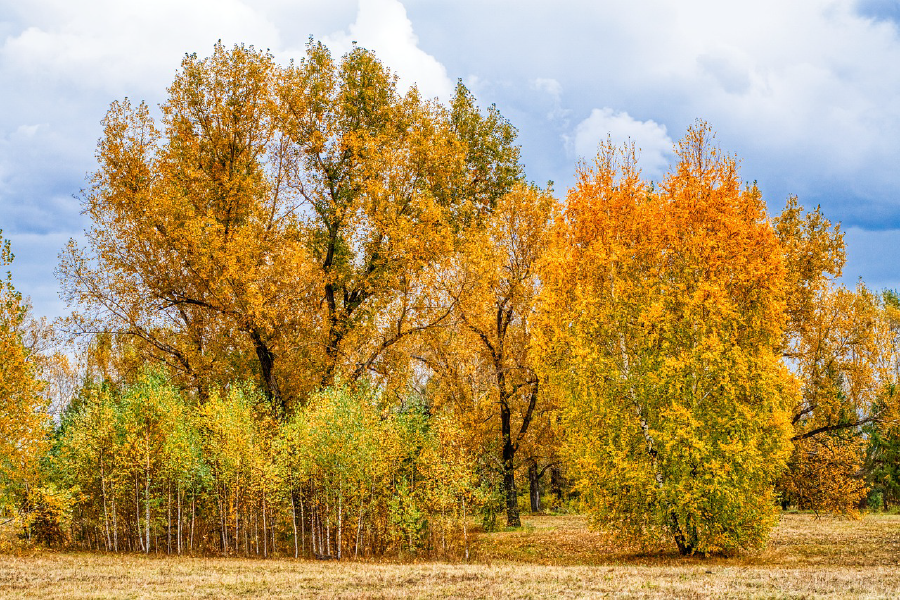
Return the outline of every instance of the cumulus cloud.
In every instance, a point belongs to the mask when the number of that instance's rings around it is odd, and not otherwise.
[[[164,99],[166,90],[187,51],[207,55],[219,38],[226,44],[245,43],[279,52],[291,47],[300,48],[308,35],[327,33],[330,21],[323,18],[323,11],[340,17],[342,0],[332,0],[325,11],[323,4],[310,1],[262,0],[255,2],[236,0],[160,1],[151,3],[105,0],[73,3],[63,0],[31,0],[27,2],[0,0],[0,79],[5,87],[0,102],[0,230],[12,241],[17,257],[13,267],[16,286],[33,299],[36,313],[53,316],[62,313],[53,273],[57,254],[66,239],[78,236],[86,224],[76,196],[85,185],[85,175],[93,170],[95,145],[101,134],[100,121],[111,101],[126,96],[154,105]],[[344,26],[356,7],[352,0],[344,1],[349,10],[336,26]]]
[[[325,43],[337,54],[348,51],[354,42],[375,52],[379,59],[400,77],[401,88],[407,89],[414,84],[425,97],[437,97],[446,102],[453,95],[454,83],[448,76],[446,68],[433,56],[422,50],[404,6],[399,0],[360,0],[356,19],[346,31],[326,36]]]
[[[626,143],[634,143],[639,152],[639,165],[645,178],[659,180],[665,173],[672,157],[673,141],[668,135],[666,127],[652,120],[642,121],[634,118],[624,111],[617,112],[607,107],[600,109],[593,109],[590,115],[576,126],[573,137],[569,138],[571,148],[578,158],[590,159],[596,156],[599,144],[609,139],[612,143],[619,147]]]
[[[821,203],[831,217],[868,228],[900,226],[900,171],[895,167],[900,148],[900,42],[896,3],[889,0],[761,0],[751,3],[650,0],[628,3],[573,1],[554,3],[522,0],[512,12],[504,2],[485,0],[457,0],[452,7],[438,8],[419,0],[409,7],[422,38],[437,38],[442,30],[452,31],[438,57],[453,56],[453,69],[477,72],[481,81],[519,82],[497,100],[501,109],[522,111],[521,89],[537,78],[554,78],[566,92],[563,107],[584,116],[597,107],[614,107],[634,115],[651,115],[677,139],[696,118],[706,119],[718,133],[722,146],[742,158],[744,177],[759,180],[764,192],[778,202],[790,193],[798,193],[810,204]],[[557,132],[547,126],[536,151],[524,146],[525,160],[536,165]],[[561,164],[557,173],[535,173],[537,179],[571,180],[569,166]],[[465,47],[464,55],[452,50]]]
[[[530,81],[530,86],[533,90],[547,94],[555,100],[560,101],[562,94],[562,86],[556,79],[550,78],[535,78]]]

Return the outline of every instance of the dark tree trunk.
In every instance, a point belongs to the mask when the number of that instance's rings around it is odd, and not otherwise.
[[[271,350],[263,339],[259,331],[254,329],[249,333],[254,344],[260,367],[265,392],[267,397],[277,406],[282,410],[282,416],[286,416],[286,408],[274,371],[274,365],[275,357]]]
[[[677,515],[673,511],[670,515],[670,524],[679,553],[683,556],[687,556],[693,554],[695,547],[694,540],[690,539],[685,533],[679,522]]]
[[[537,513],[541,511],[540,498],[540,480],[543,472],[539,470],[536,461],[531,461],[529,465],[528,473],[529,479],[530,503],[531,513]]]
[[[508,407],[504,403],[501,407],[501,422],[503,441],[503,447],[502,452],[507,515],[507,527],[520,527],[521,523],[518,506],[517,491],[515,480],[514,462],[516,447],[512,440],[511,433],[511,415]]]
[[[562,492],[563,480],[560,466],[556,464],[550,467],[550,493],[555,497],[557,502],[562,503]]]

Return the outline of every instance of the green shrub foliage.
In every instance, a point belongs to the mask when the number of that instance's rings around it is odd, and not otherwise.
[[[418,407],[404,411],[381,409],[377,392],[341,385],[319,391],[287,421],[278,420],[264,395],[253,388],[234,385],[218,391],[201,403],[190,400],[161,375],[146,372],[135,384],[121,389],[108,384],[86,384],[59,427],[48,466],[55,492],[46,497],[72,499],[47,517],[54,522],[43,525],[49,537],[88,549],[172,554],[283,555],[342,559],[383,555],[464,557],[468,552],[466,517],[479,510],[475,463],[462,442],[462,431],[449,416],[432,417]]]

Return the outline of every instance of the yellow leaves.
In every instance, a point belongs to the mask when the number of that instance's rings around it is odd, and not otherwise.
[[[679,164],[656,191],[641,183],[631,153],[603,145],[593,170],[582,170],[551,244],[542,271],[540,348],[547,375],[567,394],[566,423],[577,436],[567,444],[573,459],[590,466],[581,486],[601,515],[632,524],[622,531],[638,538],[666,529],[686,552],[705,552],[759,544],[773,519],[773,482],[784,462],[788,445],[787,408],[792,400],[774,352],[782,331],[784,269],[779,247],[757,189],[742,190],[734,159],[712,147],[709,128],[702,124],[692,128],[678,146]]]
[[[789,500],[800,508],[858,516],[857,506],[868,490],[868,484],[857,475],[864,461],[865,442],[856,437],[824,435],[800,440],[796,443],[790,463],[790,470],[782,479],[781,484]]]
[[[16,489],[22,486],[26,489],[37,482],[38,462],[46,449],[50,423],[47,412],[47,401],[42,395],[45,387],[37,380],[38,370],[33,353],[37,348],[27,348],[23,339],[29,326],[27,319],[27,306],[12,284],[8,271],[6,277],[0,280],[0,482],[4,483],[0,491],[0,510],[4,510],[8,502],[13,500],[10,494],[22,491]],[[3,239],[0,230],[0,268],[6,267],[14,260],[9,243]]]

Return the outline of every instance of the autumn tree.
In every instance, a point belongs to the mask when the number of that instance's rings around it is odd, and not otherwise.
[[[854,291],[836,284],[846,259],[842,231],[823,216],[820,209],[806,213],[795,198],[790,198],[784,210],[773,220],[787,267],[787,320],[781,352],[798,376],[801,392],[792,408],[794,455],[780,484],[786,500],[807,508],[852,514],[867,490],[863,465],[865,454],[864,426],[877,427],[896,418],[898,402],[894,391],[897,379],[897,329],[896,308],[860,283]]]
[[[218,43],[209,59],[186,56],[162,110],[162,124],[158,125],[145,104],[134,106],[127,100],[114,102],[103,121],[104,133],[97,150],[98,167],[83,198],[85,211],[92,221],[84,250],[72,242],[60,266],[69,301],[84,309],[77,323],[79,332],[125,334],[141,341],[137,346],[154,362],[165,363],[202,396],[212,381],[233,376],[227,368],[247,363],[232,350],[245,347],[256,355],[254,364],[269,395],[279,400],[282,394],[273,369],[274,335],[285,314],[298,313],[297,307],[286,307],[287,298],[303,295],[296,278],[303,269],[294,215],[296,207],[281,185],[286,149],[275,128],[274,64],[270,55],[240,46],[229,50]]]
[[[518,147],[514,146],[515,130],[494,109],[482,114],[468,91],[460,83],[448,109],[433,101],[423,101],[415,88],[401,96],[394,76],[369,52],[356,47],[338,63],[323,45],[310,42],[305,60],[284,70],[281,91],[285,135],[294,143],[297,154],[288,184],[299,193],[308,209],[307,242],[317,265],[318,301],[324,305],[321,336],[324,353],[320,383],[331,384],[336,374],[351,382],[366,373],[385,374],[392,366],[379,368],[378,361],[397,343],[448,318],[449,307],[433,294],[435,280],[454,245],[457,232],[495,203],[521,176]]]
[[[33,354],[24,342],[27,320],[26,304],[12,284],[9,271],[0,280],[0,515],[29,506],[29,498],[40,483],[38,475],[39,461],[47,447],[48,421],[47,402],[43,396],[43,386],[36,377],[38,373]],[[10,265],[14,257],[8,240],[4,240],[0,230],[0,268]]]
[[[449,346],[438,338],[433,341],[430,358],[423,361],[434,369],[437,376],[445,378],[456,412],[466,412],[470,423],[480,427],[471,433],[484,439],[497,439],[502,471],[507,526],[520,527],[516,480],[517,454],[521,446],[530,442],[528,435],[533,422],[542,418],[550,407],[537,405],[548,401],[542,395],[530,348],[534,302],[539,289],[537,264],[545,247],[555,208],[555,200],[545,192],[523,185],[500,197],[480,226],[471,228],[452,265],[446,270],[441,284],[455,306],[454,325],[448,335],[456,337],[455,343]],[[458,389],[454,397],[452,386],[467,385],[458,378],[473,358],[477,361],[476,369],[488,374],[484,394],[478,398],[481,386]],[[471,407],[458,401],[478,399]],[[482,430],[490,426],[491,433]]]
[[[214,382],[241,378],[250,369],[282,413],[311,390],[341,373],[351,380],[377,371],[377,362],[394,344],[444,318],[448,310],[429,297],[429,283],[461,223],[499,196],[521,172],[513,129],[494,111],[482,114],[461,85],[451,108],[421,98],[415,89],[401,95],[395,77],[368,51],[356,47],[339,61],[321,44],[310,42],[304,58],[283,68],[270,55],[248,47],[216,45],[210,58],[186,55],[157,123],[146,106],[114,101],[104,121],[104,134],[97,151],[99,165],[84,196],[85,212],[92,218],[85,249],[71,243],[60,268],[69,300],[83,309],[74,322],[79,333],[109,332],[131,336],[142,355],[164,363],[202,398]]]
[[[542,272],[540,347],[543,367],[553,385],[564,396],[568,454],[573,461],[584,500],[599,522],[628,538],[649,541],[668,535],[683,554],[726,551],[762,545],[777,516],[773,486],[789,455],[789,409],[796,393],[778,352],[785,320],[785,272],[780,247],[757,188],[741,186],[736,160],[715,148],[710,128],[698,122],[676,146],[677,165],[656,188],[640,179],[633,148],[618,152],[609,144],[602,146],[594,167],[580,169],[564,215],[558,222]]]

